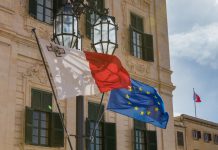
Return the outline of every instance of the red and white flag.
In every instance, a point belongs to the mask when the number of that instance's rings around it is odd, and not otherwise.
[[[40,46],[43,52],[43,54],[48,64],[49,70],[51,74],[56,88],[57,98],[60,99],[70,98],[75,96],[84,95],[92,95],[96,94],[100,92],[106,92],[118,88],[128,88],[130,85],[130,78],[128,73],[123,67],[120,61],[116,56],[112,55],[101,54],[93,52],[85,52],[74,49],[63,47],[50,42],[46,41],[42,39],[39,39]]]
[[[195,102],[201,102],[201,99],[199,95],[195,93],[195,90],[194,92],[194,96],[193,97]]]

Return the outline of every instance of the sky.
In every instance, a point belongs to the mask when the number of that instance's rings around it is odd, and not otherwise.
[[[197,103],[197,117],[199,118],[218,123],[218,16],[217,18],[218,10],[218,0],[167,0],[168,28],[170,49],[171,65],[171,69],[173,72],[172,77],[172,81],[176,88],[173,92],[174,117],[182,114],[194,116],[193,87],[196,93],[201,97],[202,101],[201,103]]]

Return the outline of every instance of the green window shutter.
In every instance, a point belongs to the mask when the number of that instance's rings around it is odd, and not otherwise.
[[[59,113],[52,113],[52,117],[51,130],[51,146],[54,147],[63,147],[64,145],[64,131],[61,121],[61,117],[60,119]]]
[[[96,103],[89,102],[88,105],[88,119],[91,120],[96,121],[98,116],[98,110],[100,105]],[[101,106],[100,114],[103,113],[104,109],[104,105]]]
[[[116,124],[114,123],[104,123],[104,150],[116,150]]]
[[[31,108],[27,107],[26,106],[25,115],[25,143],[28,144],[32,144],[32,138],[33,124],[33,110]]]
[[[180,146],[184,146],[184,141],[183,132],[177,131],[177,144]]]
[[[201,131],[197,131],[197,135],[198,139],[201,139]]]
[[[57,14],[55,13],[59,13],[57,12],[61,9],[60,8],[64,6],[65,3],[66,5],[67,0],[53,0],[53,17]]]
[[[104,0],[97,0],[97,8],[99,11],[103,11],[105,7],[104,6]]]
[[[90,131],[91,133],[90,126],[90,122],[87,118],[86,120],[86,138],[87,136],[86,141],[86,149],[89,150],[90,146],[90,133],[91,135]]]
[[[143,122],[136,120],[134,120],[134,127],[135,129],[146,130],[146,124]]]
[[[86,14],[86,34],[89,39],[91,39],[91,26],[92,28],[91,21],[91,13],[89,12],[87,13]]]
[[[134,14],[131,14],[131,26],[136,30],[140,32],[143,32],[144,31],[143,26],[143,19],[141,17]]]
[[[31,108],[33,108],[37,110],[41,110],[41,103],[42,95],[42,91],[34,89],[32,89],[31,92]]]
[[[35,18],[36,17],[37,9],[37,1],[35,0],[29,0],[29,14]]]
[[[136,20],[136,15],[132,14],[131,15],[131,24],[135,29],[136,27],[136,22],[137,18]]]
[[[144,140],[145,146],[145,150],[149,150],[148,147],[147,132],[148,131],[144,131]]]
[[[92,37],[91,33],[92,35],[91,29],[92,31],[93,20],[90,19],[95,19],[94,22],[97,21],[98,17],[98,15],[92,12],[87,12],[86,15],[86,35],[90,40]],[[100,10],[100,12],[104,10],[105,6],[104,5],[104,0],[96,0],[89,2],[89,4],[91,7],[95,7],[99,12]]]
[[[156,131],[147,131],[147,142],[146,140],[148,150],[157,150],[157,142]]]
[[[49,107],[53,106],[52,105],[52,94],[47,92],[43,92],[42,97],[41,105],[41,109],[42,111],[51,112],[52,111]]]
[[[130,54],[133,55],[134,55],[134,52],[133,49],[134,51],[133,46],[133,29],[131,25],[129,26],[130,38]]]
[[[153,36],[149,34],[144,33],[143,36],[143,59],[146,61],[154,61],[153,42]]]

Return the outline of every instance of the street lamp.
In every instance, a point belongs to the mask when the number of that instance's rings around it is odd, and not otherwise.
[[[78,19],[79,20],[81,14],[86,13],[96,13],[99,17],[92,27],[93,34],[92,37],[92,41],[91,45],[97,53],[101,53],[108,54],[112,55],[117,47],[117,32],[118,28],[115,22],[115,18],[108,15],[108,10],[106,9],[100,13],[95,7],[95,0],[86,0],[86,2],[83,0],[68,0],[68,2],[59,10],[57,14],[54,14],[53,37],[53,41],[57,44],[70,48],[76,48],[81,50],[82,38],[79,31]],[[84,150],[83,138],[84,120],[84,96],[77,96],[76,99],[76,150]]]
[[[78,19],[74,14],[72,6],[70,3],[66,3],[64,7],[62,7],[54,17],[53,32],[53,39],[55,43],[66,47],[71,48],[75,46],[78,39],[80,37],[78,29]]]
[[[118,27],[117,26],[113,20],[114,20],[114,18],[109,16],[101,16],[94,24],[92,30],[93,28],[92,41],[92,45],[96,52],[98,53],[113,54],[115,50],[117,47],[117,31]]]

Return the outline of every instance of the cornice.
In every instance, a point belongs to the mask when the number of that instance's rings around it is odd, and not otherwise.
[[[216,123],[202,119],[194,117],[188,115],[182,114],[183,115],[179,116],[181,118],[181,122],[185,122],[183,123],[187,122],[188,123],[189,122],[197,124],[195,125],[200,125],[213,128],[218,130],[218,123]]]
[[[26,36],[18,34],[16,32],[3,28],[0,27],[0,34],[1,36],[9,39],[15,42],[17,42],[31,47],[35,48],[37,47],[36,42],[32,36]]]
[[[14,15],[15,13],[15,11],[7,8],[1,5],[0,6],[0,11],[4,11],[2,12],[8,13]]]
[[[174,72],[172,71],[171,70],[166,68],[162,66],[159,66],[159,69],[162,71],[169,73],[170,75]]]

